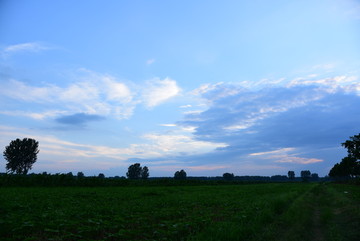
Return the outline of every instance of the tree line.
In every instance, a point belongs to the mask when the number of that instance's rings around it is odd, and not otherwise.
[[[9,145],[5,147],[3,154],[5,160],[7,161],[6,166],[7,174],[13,174],[26,175],[31,170],[34,163],[36,162],[39,151],[39,144],[36,140],[29,138],[12,140]],[[336,163],[329,173],[330,177],[337,179],[341,178],[346,179],[360,177],[360,134],[349,137],[351,138],[340,144],[347,149],[348,155],[342,159],[341,163]],[[150,174],[147,166],[142,167],[140,163],[136,163],[129,166],[126,175],[127,179],[134,180],[140,179],[144,180],[149,178]],[[269,177],[258,177],[257,180],[287,181],[288,180],[292,181],[296,179],[294,171],[288,171],[288,175],[277,175]],[[302,181],[316,181],[320,178],[317,173],[312,173],[308,170],[302,170],[300,176]],[[256,178],[247,176],[240,177],[236,176],[232,173],[224,173],[222,176],[223,180],[229,181],[236,180],[256,180]],[[187,174],[185,170],[175,171],[173,178],[176,180],[183,180],[187,179]],[[84,178],[84,174],[82,172],[78,172],[76,176],[79,179]],[[66,174],[61,174],[62,177],[74,177],[74,176],[71,172]],[[105,175],[101,172],[96,178],[104,179]],[[117,179],[121,177],[114,177]],[[60,174],[55,174],[59,176]]]

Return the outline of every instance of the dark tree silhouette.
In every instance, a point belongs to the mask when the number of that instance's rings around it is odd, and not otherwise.
[[[179,171],[176,171],[174,175],[174,179],[183,180],[187,178],[187,175],[185,171],[183,170]]]
[[[359,163],[354,157],[348,156],[346,157],[344,157],[340,163],[336,163],[330,171],[329,174],[330,177],[355,177],[360,175],[360,167]]]
[[[84,177],[84,173],[82,172],[78,172],[77,175],[78,178],[83,178]]]
[[[317,173],[312,173],[311,176],[311,180],[314,181],[318,181],[319,177]]]
[[[103,173],[99,173],[98,178],[102,178],[101,179],[105,178],[105,175]]]
[[[295,172],[293,171],[288,171],[288,177],[290,180],[294,180],[295,178]]]
[[[359,163],[360,157],[360,134],[352,136],[351,135],[350,139],[341,144],[343,147],[347,148],[348,156],[343,158],[341,162],[340,163],[336,163],[330,171],[329,174],[330,177],[348,177],[346,178],[356,177],[360,176],[360,161]]]
[[[360,134],[352,136],[351,135],[350,139],[341,144],[344,147],[348,149],[348,156],[357,159],[355,160],[359,160],[360,158]]]
[[[234,174],[232,173],[224,173],[223,176],[224,179],[227,180],[233,180],[234,176]]]
[[[142,178],[143,179],[147,179],[149,176],[149,171],[147,167],[145,165],[143,169],[140,164],[141,163],[136,163],[134,164],[129,166],[128,169],[128,173],[127,171],[126,176],[130,179],[138,179]]]
[[[143,179],[147,179],[149,176],[149,170],[147,166],[145,166],[142,168],[141,175],[142,180]]]
[[[311,172],[308,170],[305,170],[301,171],[301,177],[303,180],[304,181],[308,181],[309,180],[311,176]]]
[[[24,138],[23,140],[17,139],[10,142],[9,146],[5,146],[5,150],[3,153],[5,160],[7,160],[6,168],[8,173],[25,174],[31,169],[33,164],[37,161],[37,155],[39,152],[38,148],[39,144],[36,140],[29,138]]]

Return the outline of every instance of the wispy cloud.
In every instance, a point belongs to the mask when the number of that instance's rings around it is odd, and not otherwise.
[[[153,57],[152,59],[148,59],[146,62],[146,65],[151,65],[156,61]]]
[[[8,47],[3,48],[2,53],[4,57],[14,54],[24,52],[31,52],[36,53],[47,50],[52,49],[49,46],[38,42],[27,42],[29,43],[24,43],[7,46]]]
[[[154,107],[168,100],[169,99],[179,95],[179,94],[181,90],[176,81],[169,78],[166,78],[162,80],[157,78],[152,80],[147,81],[145,88],[142,91],[142,98],[145,105],[150,108]]]
[[[289,157],[283,157],[282,159],[274,161],[278,163],[287,163],[304,164],[312,164],[320,162],[321,162],[325,161],[320,159],[314,158],[307,158],[295,157],[291,156]]]
[[[175,127],[178,125],[174,124],[160,124],[160,126],[169,127]]]

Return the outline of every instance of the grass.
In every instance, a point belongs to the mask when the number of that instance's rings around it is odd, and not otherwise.
[[[96,187],[92,188],[76,187],[56,187],[0,188],[0,240],[194,240],[360,240],[358,228],[360,213],[359,209],[360,193],[358,186],[340,185],[324,185],[304,183],[279,183],[277,184],[227,185],[211,186],[172,186]],[[353,221],[354,225],[348,223]]]

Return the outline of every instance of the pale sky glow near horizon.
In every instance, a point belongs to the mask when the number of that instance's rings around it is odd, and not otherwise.
[[[150,176],[173,176],[176,171],[184,169],[189,176],[220,176],[226,172],[242,175],[285,175],[292,169],[298,177],[301,170],[309,170],[323,176],[327,175],[332,166],[346,156],[346,151],[340,144],[360,131],[360,1],[356,0],[218,1],[85,1],[5,0],[0,2],[0,144],[2,151],[13,139],[29,137],[38,140],[40,152],[31,172],[65,173],[82,171],[86,175],[125,176],[128,166],[136,162],[149,167]],[[0,172],[5,172],[6,161],[0,157]]]

